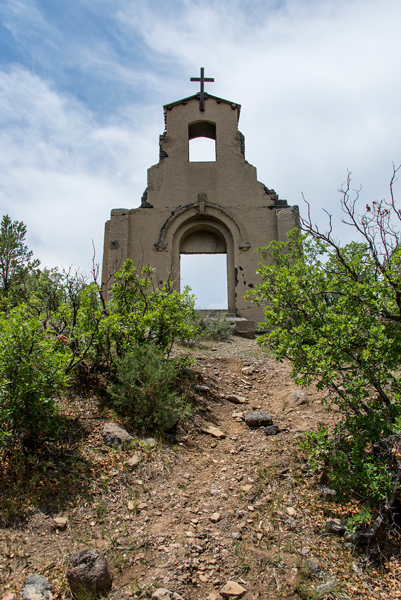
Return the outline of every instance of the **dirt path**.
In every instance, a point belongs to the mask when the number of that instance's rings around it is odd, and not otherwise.
[[[314,429],[319,421],[330,419],[322,407],[322,394],[309,388],[305,404],[299,405],[290,397],[296,386],[289,377],[289,367],[264,356],[253,341],[238,340],[231,344],[211,344],[194,350],[196,378],[193,383],[200,409],[190,425],[178,432],[174,441],[151,448],[146,444],[141,449],[142,462],[133,470],[127,468],[126,462],[132,452],[117,452],[104,447],[100,437],[101,421],[92,421],[91,443],[81,450],[105,473],[91,481],[91,494],[57,513],[35,508],[30,517],[21,527],[0,530],[0,581],[5,592],[20,591],[24,576],[32,571],[44,574],[54,585],[56,598],[68,594],[64,573],[71,551],[85,547],[96,547],[106,552],[114,570],[114,589],[110,598],[150,598],[155,589],[163,587],[178,593],[186,600],[221,599],[219,591],[227,581],[235,581],[247,590],[244,599],[309,598],[319,585],[340,586],[349,593],[343,598],[359,598],[358,586],[373,598],[374,590],[355,569],[350,580],[343,572],[352,572],[352,552],[339,540],[324,535],[324,521],[345,510],[319,498],[297,443],[305,430]],[[249,429],[238,413],[254,410],[269,410],[280,432],[273,436],[266,436],[263,428]],[[226,436],[220,440],[201,431],[210,423]],[[66,529],[55,528],[54,516],[67,516],[68,522]],[[229,393],[245,397],[245,404],[239,405],[227,400]]]

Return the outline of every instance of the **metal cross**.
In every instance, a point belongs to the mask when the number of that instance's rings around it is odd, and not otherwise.
[[[214,78],[205,78],[204,75],[204,67],[200,68],[200,77],[192,77],[191,76],[190,81],[195,81],[200,82],[200,106],[199,104],[200,111],[204,111],[204,97],[205,99],[204,90],[204,82],[214,82]]]

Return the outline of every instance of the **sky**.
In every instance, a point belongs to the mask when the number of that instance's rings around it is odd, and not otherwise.
[[[43,266],[75,267],[90,272],[95,247],[95,261],[102,262],[104,224],[113,208],[137,208],[146,185],[146,169],[158,161],[158,136],[164,131],[163,105],[196,93],[199,85],[189,81],[204,66],[206,76],[216,78],[205,90],[242,105],[239,127],[246,139],[246,159],[257,168],[258,179],[305,214],[302,192],[310,203],[313,218],[323,229],[327,223],[323,208],[334,215],[336,235],[341,242],[351,241],[354,232],[340,223],[339,189],[351,170],[353,187],[361,189],[362,205],[388,196],[392,165],[401,163],[401,3],[397,0],[173,0],[1,0],[0,9],[0,204],[2,213],[27,224],[27,243]]]

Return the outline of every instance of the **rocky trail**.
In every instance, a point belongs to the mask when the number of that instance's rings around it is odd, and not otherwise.
[[[109,595],[110,600],[152,597],[169,600],[212,600],[241,597],[247,600],[285,598],[397,598],[399,587],[398,559],[389,562],[385,573],[370,569],[369,576],[364,569],[364,555],[338,537],[326,533],[325,524],[329,518],[344,518],[354,509],[353,505],[339,504],[324,496],[308,470],[299,443],[305,432],[316,428],[319,422],[333,423],[337,415],[326,413],[322,405],[323,394],[312,388],[301,394],[289,376],[289,367],[265,356],[252,340],[237,339],[230,343],[209,343],[190,351],[195,359],[193,389],[199,409],[188,425],[179,429],[168,442],[137,441],[135,450],[120,450],[105,446],[101,436],[105,419],[87,409],[87,436],[80,446],[81,456],[92,465],[92,476],[81,499],[73,493],[56,506],[32,507],[20,525],[0,529],[0,591],[19,595],[27,573],[41,573],[52,584],[54,598],[68,597],[69,591],[64,575],[71,552],[84,548],[97,548],[106,554],[113,572],[113,587]],[[244,415],[253,411],[268,411],[276,428],[250,427],[244,422]],[[62,475],[62,467],[55,466],[54,481]]]

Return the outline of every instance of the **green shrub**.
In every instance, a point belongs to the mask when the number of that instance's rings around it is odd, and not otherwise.
[[[175,360],[165,358],[163,350],[152,343],[142,344],[137,343],[128,354],[117,360],[117,382],[110,385],[109,389],[113,402],[114,408],[122,415],[127,418],[132,426],[141,430],[167,431],[173,427],[181,417],[188,413],[188,408],[184,394],[177,390],[178,371],[182,368],[181,364]]]
[[[39,265],[39,260],[32,259],[32,251],[29,251],[25,243],[26,231],[26,227],[23,222],[15,221],[13,223],[8,215],[3,215],[0,225],[0,304],[1,310],[7,310],[17,305],[22,299],[22,290],[26,281],[35,271]]]
[[[210,339],[218,341],[226,341],[233,335],[233,329],[231,323],[227,320],[227,316],[218,314],[213,315],[207,314],[198,314],[198,334],[201,339]]]
[[[62,392],[66,384],[65,368],[69,357],[60,346],[59,342],[47,334],[40,319],[29,315],[23,306],[12,310],[0,320],[0,446],[19,441],[32,446],[41,436],[53,436],[58,429],[57,410],[54,398]]]
[[[328,436],[327,429],[309,435],[305,446],[314,465],[325,464],[332,485],[339,495],[357,497],[377,510],[369,535],[376,533],[386,513],[390,509],[401,486],[401,383],[399,375],[401,360],[401,214],[396,207],[392,187],[398,170],[394,170],[390,188],[392,198],[364,206],[362,215],[357,213],[358,193],[354,200],[349,197],[350,179],[342,193],[342,206],[347,221],[359,235],[359,240],[342,245],[333,237],[331,225],[327,233],[322,233],[309,219],[301,221],[305,236],[295,230],[290,233],[286,242],[273,242],[261,250],[264,261],[257,270],[263,282],[247,295],[256,303],[264,305],[266,334],[258,341],[273,350],[278,360],[289,359],[292,367],[292,376],[299,385],[307,385],[315,381],[319,390],[328,389],[331,393],[326,399],[327,408],[340,410],[342,419]]]
[[[140,270],[134,267],[131,260],[126,260],[123,266],[115,275],[111,295],[111,300],[108,306],[111,326],[110,331],[116,344],[117,354],[120,356],[131,351],[131,345],[140,342],[152,342],[169,353],[176,339],[190,339],[196,335],[196,312],[194,308],[194,296],[190,294],[189,287],[180,293],[173,289],[172,281],[162,282],[156,287],[152,279],[154,271],[149,267],[144,267]]]

